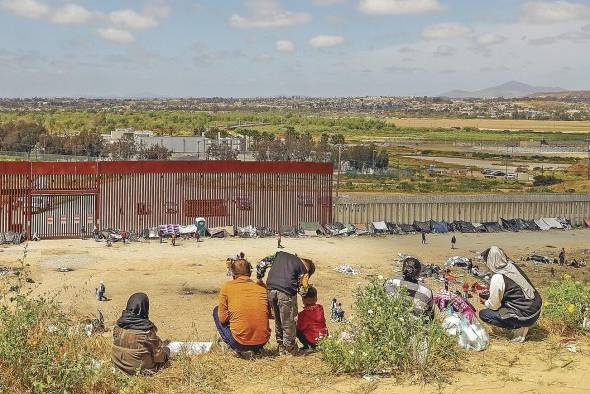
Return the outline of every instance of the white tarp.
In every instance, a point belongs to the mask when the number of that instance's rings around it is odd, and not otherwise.
[[[563,225],[555,218],[542,218],[542,219],[546,224],[550,226],[551,229],[563,229]]]
[[[179,233],[183,235],[186,234],[193,234],[197,232],[198,230],[197,226],[195,225],[189,225],[185,226],[179,226]]]
[[[546,223],[543,219],[535,219],[534,221],[537,226],[543,231],[547,231],[551,229],[551,226]]]
[[[379,221],[381,222],[372,222],[371,224],[374,230],[381,231],[388,231],[388,228],[385,222],[383,221]]]

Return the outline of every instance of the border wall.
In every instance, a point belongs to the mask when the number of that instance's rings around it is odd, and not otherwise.
[[[456,220],[460,220],[477,223],[492,221],[497,221],[501,218],[507,219],[520,218],[529,220],[545,217],[564,217],[570,220],[573,225],[582,225],[584,218],[590,217],[590,194],[548,194],[492,194],[470,195],[398,195],[367,197],[353,196],[342,196],[334,199],[333,218],[335,222],[356,224],[377,221],[386,221],[401,224],[411,224],[415,221],[424,221],[431,220],[452,222]]]

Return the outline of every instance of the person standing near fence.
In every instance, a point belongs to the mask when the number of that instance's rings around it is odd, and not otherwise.
[[[425,245],[426,243],[426,233],[423,231],[421,231],[421,241],[422,245]]]
[[[456,239],[455,235],[453,235],[451,239],[451,249],[455,249],[455,245],[457,240]]]

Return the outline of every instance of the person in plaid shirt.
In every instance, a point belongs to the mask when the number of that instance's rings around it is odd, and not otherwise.
[[[413,257],[409,257],[403,260],[402,278],[391,278],[386,281],[384,285],[386,293],[391,294],[397,294],[401,288],[405,289],[409,297],[412,297],[414,308],[414,315],[417,317],[425,317],[431,320],[434,318],[434,311],[433,294],[430,288],[418,281],[419,276],[422,269],[422,265],[419,260]]]

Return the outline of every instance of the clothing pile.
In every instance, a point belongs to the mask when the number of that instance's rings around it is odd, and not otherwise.
[[[360,272],[354,269],[352,266],[348,265],[340,265],[336,267],[335,266],[334,271],[348,275],[358,275]]]
[[[551,264],[552,262],[552,260],[548,257],[537,254],[532,254],[526,258],[526,261],[532,261],[535,263],[547,264]]]
[[[457,267],[467,267],[469,263],[469,259],[467,257],[459,256],[454,256],[447,259],[446,266],[450,267],[454,266]]]

